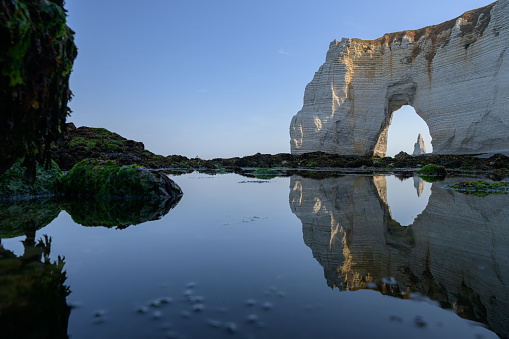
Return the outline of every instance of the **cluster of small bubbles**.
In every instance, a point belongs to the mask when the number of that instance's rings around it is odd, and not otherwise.
[[[167,305],[174,304],[174,299],[166,296],[157,298],[149,301],[144,305],[138,306],[134,311],[139,314],[147,314],[148,318],[160,324],[160,329],[163,330],[167,338],[184,338],[182,333],[178,333],[174,326],[169,321],[168,317],[175,317],[182,320],[176,320],[175,326],[194,326],[202,321],[206,327],[232,335],[241,332],[242,325],[244,321],[246,331],[251,331],[257,328],[261,329],[265,327],[265,323],[261,321],[260,312],[265,311],[269,311],[274,308],[273,299],[278,297],[282,298],[286,296],[286,293],[273,286],[269,287],[265,290],[266,300],[259,300],[252,298],[245,300],[244,305],[246,312],[243,319],[241,313],[230,317],[229,309],[223,306],[218,305],[207,308],[205,305],[205,297],[198,295],[195,282],[191,282],[183,286],[181,298],[177,304],[181,304],[184,308],[169,308],[168,313],[164,310]],[[103,313],[96,317],[103,319]]]

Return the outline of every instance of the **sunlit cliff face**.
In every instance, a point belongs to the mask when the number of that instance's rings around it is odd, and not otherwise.
[[[506,127],[509,123],[509,118],[506,113],[509,100],[505,94],[509,88],[509,61],[506,51],[509,44],[509,0],[500,0],[485,7],[465,13],[459,17],[440,24],[416,30],[410,30],[387,34],[376,40],[345,39],[331,42],[324,62],[305,89],[303,107],[292,119],[290,126],[290,141],[292,155],[318,151],[344,155],[385,156],[387,149],[387,134],[394,112],[404,105],[410,105],[427,124],[432,138],[433,152],[439,154],[466,154],[503,152],[508,149]]]
[[[425,199],[425,206],[420,214],[407,226],[403,226],[393,217],[407,199],[398,190],[399,179],[391,177],[348,176],[318,180],[293,176],[291,180],[289,200],[292,211],[302,222],[304,242],[312,251],[314,257],[323,267],[328,286],[342,290],[353,290],[373,288],[390,295],[407,298],[409,293],[417,292],[441,303],[443,307],[454,308],[461,316],[488,324],[500,333],[509,333],[509,326],[496,315],[509,313],[509,291],[502,282],[509,281],[509,259],[506,252],[509,247],[509,230],[506,226],[509,219],[509,196],[503,195],[481,198],[462,194],[442,187],[449,181],[432,184],[428,202],[426,192],[429,187],[417,180],[410,178],[400,183],[407,183],[408,194],[417,199]]]

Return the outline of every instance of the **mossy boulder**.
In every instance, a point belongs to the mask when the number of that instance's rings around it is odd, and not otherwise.
[[[26,167],[23,165],[23,161],[19,161],[13,165],[13,166],[0,176],[0,200],[7,200],[11,199],[24,200],[35,198],[50,197],[58,194],[58,187],[62,177],[62,173],[59,167],[54,161],[50,161],[47,165],[43,165],[38,162],[36,164],[35,182],[31,185],[25,180],[24,175],[26,171]]]
[[[429,164],[424,166],[416,172],[417,174],[425,176],[431,176],[444,177],[447,175],[447,171],[444,166],[437,165],[433,164]]]
[[[0,109],[0,143],[2,150],[0,157],[0,174],[4,172],[20,159],[25,158],[27,169],[27,179],[32,181],[35,175],[35,160],[47,157],[51,141],[58,140],[64,128],[65,120],[70,111],[67,104],[72,94],[69,88],[69,78],[77,51],[74,41],[74,33],[66,24],[66,13],[61,0],[36,1],[30,0],[0,0]]]
[[[67,197],[113,199],[143,199],[147,200],[156,198],[169,199],[176,199],[183,195],[179,186],[164,174],[135,165],[120,165],[112,161],[101,161],[88,159],[82,161],[74,166],[62,179],[62,191]]]

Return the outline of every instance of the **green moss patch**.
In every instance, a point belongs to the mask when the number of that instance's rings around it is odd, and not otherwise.
[[[163,174],[151,171],[136,165],[126,165],[122,166],[112,161],[100,161],[90,160],[84,160],[74,166],[65,176],[62,180],[62,189],[64,194],[69,197],[92,197],[106,199],[132,198],[137,199],[150,199],[168,196],[177,196],[183,194],[179,187]]]
[[[437,165],[433,164],[429,164],[424,166],[415,173],[421,174],[427,176],[446,176],[447,172],[444,166]]]
[[[26,167],[23,166],[23,162],[21,161],[16,163],[8,170],[0,176],[0,200],[11,199],[28,199],[37,197],[52,196],[58,193],[58,186],[63,174],[57,164],[52,160],[48,168],[36,162],[36,175],[34,184],[29,184],[24,178]]]
[[[474,195],[483,197],[492,194],[505,194],[509,193],[509,183],[502,182],[498,183],[491,183],[484,181],[467,181],[463,182],[460,182],[453,184],[447,186],[451,188],[462,193]]]

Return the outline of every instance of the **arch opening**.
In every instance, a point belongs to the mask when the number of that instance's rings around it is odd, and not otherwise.
[[[403,105],[392,113],[391,121],[388,128],[386,156],[392,157],[402,151],[412,155],[414,151],[414,146],[417,141],[419,133],[421,135],[425,144],[426,153],[432,153],[433,150],[431,141],[432,141],[428,126],[424,120],[418,115],[413,107],[409,105]]]

